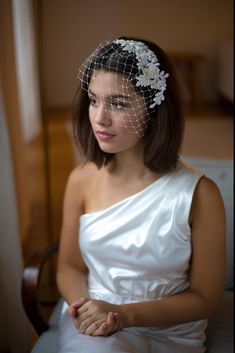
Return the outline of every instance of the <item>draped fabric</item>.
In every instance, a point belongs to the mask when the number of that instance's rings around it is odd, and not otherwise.
[[[202,174],[179,161],[176,170],[163,176],[141,191],[123,200],[104,210],[82,215],[80,219],[79,242],[82,255],[89,269],[88,284],[90,297],[117,304],[154,300],[158,300],[181,292],[189,287],[189,270],[191,254],[191,233],[188,221],[194,190]],[[65,310],[65,303],[60,324],[60,353],[118,352],[163,353],[204,352],[204,331],[207,324],[207,320],[202,320],[169,327],[127,328],[109,337],[101,337],[97,338],[80,334],[74,327]]]
[[[5,121],[5,117],[0,88],[0,182],[0,256],[0,320],[1,324],[0,335],[0,351],[9,351],[12,353],[24,353],[28,352],[29,346],[29,328],[26,316],[23,309],[21,299],[21,278],[23,266],[22,260],[20,243],[19,239],[18,224],[15,193],[13,180],[11,158],[7,131]]]

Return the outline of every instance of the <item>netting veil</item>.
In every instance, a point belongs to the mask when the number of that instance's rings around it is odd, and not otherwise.
[[[154,52],[149,49],[148,46],[141,42],[132,40],[117,39],[113,41],[108,41],[102,42],[80,67],[78,77],[81,82],[81,87],[88,92],[91,103],[94,107],[98,107],[102,106],[107,119],[117,119],[118,124],[141,137],[147,127],[151,112],[155,110],[157,106],[161,104],[164,99],[164,92],[166,89],[166,79],[169,75],[160,70],[158,60]]]

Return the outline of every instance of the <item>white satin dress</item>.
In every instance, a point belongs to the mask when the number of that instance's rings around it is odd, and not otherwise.
[[[196,186],[202,174],[196,170],[180,162],[176,170],[163,176],[141,191],[123,200],[104,210],[81,215],[80,222],[79,243],[83,258],[89,270],[88,283],[90,297],[117,304],[157,300],[182,292],[189,287],[189,272],[191,253],[191,233],[188,221],[192,199]],[[205,352],[204,342],[207,319],[173,326],[161,327],[139,327],[125,328],[121,331],[108,337],[94,337],[82,334],[75,328],[71,319],[66,312],[67,303],[64,303],[60,321],[60,333],[58,353],[190,353],[200,353]]]

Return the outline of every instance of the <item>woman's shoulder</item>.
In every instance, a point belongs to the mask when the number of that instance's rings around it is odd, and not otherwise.
[[[222,196],[218,186],[213,180],[209,178],[205,175],[203,175],[200,179],[200,180],[197,186],[196,193],[200,199],[204,200],[213,199],[214,201],[218,200],[222,200]]]
[[[200,214],[202,213],[207,214],[207,217],[212,218],[217,217],[218,219],[225,218],[225,211],[223,199],[219,188],[215,182],[206,176],[202,176],[202,177],[198,183],[194,194],[192,208],[192,217],[196,214]]]
[[[82,209],[84,206],[90,189],[97,172],[97,167],[92,163],[88,163],[84,165],[78,166],[72,170],[68,178],[64,198],[64,207],[67,209],[78,209],[76,208]]]
[[[82,165],[78,166],[72,170],[69,176],[68,181],[68,186],[69,184],[72,188],[74,187],[77,191],[78,187],[79,189],[83,189],[89,185],[92,181],[98,172],[98,168],[97,167],[94,163],[90,162],[87,163]]]
[[[190,179],[194,182],[195,186],[195,190],[194,194],[199,198],[204,201],[205,199],[212,198],[215,200],[221,199],[221,194],[219,188],[215,182],[211,179],[207,177],[205,173],[189,164],[181,161],[180,164],[179,170],[179,174],[181,177],[181,181],[182,179],[182,175],[189,179],[190,181]]]

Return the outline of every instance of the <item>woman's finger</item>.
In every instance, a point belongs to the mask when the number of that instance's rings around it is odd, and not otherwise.
[[[107,323],[107,321],[106,321],[91,335],[96,336],[106,336],[110,335],[111,331],[112,332],[111,328]]]
[[[114,324],[115,319],[114,314],[113,312],[109,312],[108,315],[107,320],[107,324],[110,325]]]
[[[107,321],[104,322],[93,334],[93,336],[107,336],[111,334],[111,333],[115,331],[115,318],[113,313],[111,312],[109,312],[107,317]]]
[[[77,310],[86,303],[89,299],[84,297],[81,298],[77,301],[73,303],[68,307],[67,311],[70,316],[75,317],[77,314]]]
[[[120,317],[119,313],[113,313],[116,323],[116,331],[120,331],[124,326],[120,319]]]
[[[102,324],[106,322],[105,320],[99,320],[89,326],[84,333],[88,335],[93,335],[93,333],[94,333],[99,329]]]

